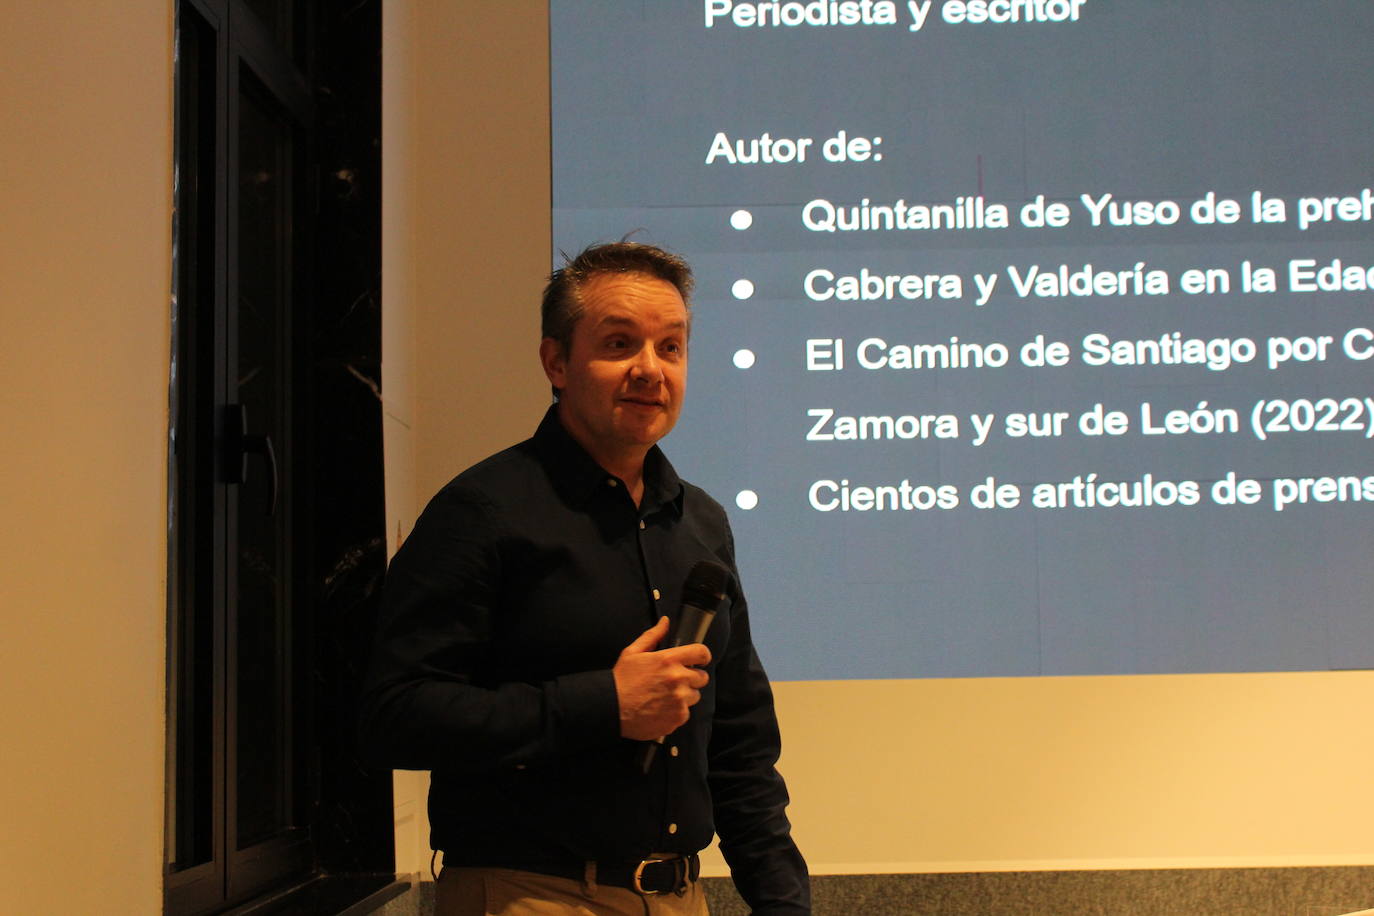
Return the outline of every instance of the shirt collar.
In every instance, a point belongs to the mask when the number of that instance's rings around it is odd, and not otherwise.
[[[567,431],[560,421],[556,404],[550,406],[539,425],[532,440],[539,455],[556,486],[570,497],[575,497],[580,502],[606,490],[606,480],[615,477],[599,465]],[[640,506],[640,517],[646,517],[666,507],[681,517],[684,486],[672,465],[656,444],[647,453],[644,465],[644,493]]]

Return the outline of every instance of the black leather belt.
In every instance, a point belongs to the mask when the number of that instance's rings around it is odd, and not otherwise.
[[[624,862],[484,862],[485,867],[507,868],[582,881],[593,877],[597,884],[626,888],[646,896],[653,896],[671,893],[681,896],[700,876],[700,864],[698,854],[687,855],[650,856],[642,861]]]

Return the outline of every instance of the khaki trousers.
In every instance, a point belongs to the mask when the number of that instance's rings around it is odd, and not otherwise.
[[[693,882],[682,897],[672,893],[646,897],[626,888],[591,885],[583,881],[509,869],[452,867],[445,866],[439,875],[436,885],[436,916],[710,916],[700,881]]]

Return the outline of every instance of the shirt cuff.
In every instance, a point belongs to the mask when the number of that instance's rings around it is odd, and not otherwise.
[[[565,675],[554,680],[550,700],[554,732],[560,745],[569,750],[577,750],[606,746],[620,738],[620,721],[619,702],[612,671],[608,669]]]

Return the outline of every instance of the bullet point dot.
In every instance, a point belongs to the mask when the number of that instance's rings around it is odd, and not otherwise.
[[[749,369],[755,364],[756,358],[754,352],[748,349],[741,349],[736,351],[733,357],[733,362],[736,367],[740,369]]]
[[[741,231],[750,228],[753,222],[753,217],[750,211],[744,209],[740,209],[733,212],[730,218],[730,222],[733,228]]]
[[[748,511],[754,509],[758,504],[759,498],[756,492],[751,490],[742,490],[737,495],[735,500],[737,505],[740,509]]]
[[[735,298],[742,300],[748,299],[754,294],[754,284],[747,279],[738,279],[732,286],[732,292]]]

